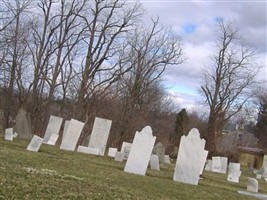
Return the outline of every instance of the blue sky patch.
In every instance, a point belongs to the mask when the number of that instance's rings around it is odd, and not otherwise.
[[[183,30],[184,32],[190,34],[188,33],[193,33],[195,30],[197,26],[195,25],[197,24],[187,23],[189,24],[185,24],[183,27]]]

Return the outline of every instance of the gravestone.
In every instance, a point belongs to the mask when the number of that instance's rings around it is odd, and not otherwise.
[[[261,179],[262,178],[261,174],[256,174],[256,179]]]
[[[258,181],[256,179],[252,178],[248,178],[247,189],[247,191],[252,192],[258,192]]]
[[[60,135],[59,134],[59,133],[63,119],[60,117],[55,116],[51,115],[49,120],[45,134],[43,140],[44,138],[43,142],[44,144],[48,144],[55,145],[55,143],[53,143],[56,137],[54,136],[53,137],[53,138],[50,142],[49,140],[52,135]]]
[[[267,154],[265,154],[263,158],[263,162],[262,166],[265,167],[267,167]]]
[[[240,163],[229,163],[229,168],[228,172],[227,181],[232,182],[239,183],[239,179],[241,175],[240,167]]]
[[[151,155],[150,162],[150,166],[152,170],[155,170],[160,171],[159,162],[159,160],[158,155]]]
[[[79,145],[77,151],[78,152],[89,154],[95,155],[99,155],[99,149],[92,148],[88,147],[82,146]]]
[[[132,143],[124,142],[122,143],[121,152],[125,153],[124,154],[124,160],[127,160],[131,149]]]
[[[117,148],[109,148],[108,155],[109,156],[111,157],[115,157],[117,150]]]
[[[13,128],[8,128],[6,129],[5,130],[5,140],[13,141]]]
[[[199,180],[200,171],[203,166],[205,162],[206,158],[203,153],[206,141],[205,140],[200,138],[200,136],[199,131],[195,128],[194,128],[189,132],[188,136],[183,135],[181,138],[178,154],[174,173],[173,180],[189,184],[197,185]]]
[[[16,115],[15,119],[16,123],[14,127],[14,131],[18,133],[18,138],[26,139],[30,140],[32,138],[31,129],[31,123],[30,116],[24,108],[20,108],[17,115]]]
[[[55,145],[57,140],[59,136],[58,134],[52,134],[46,144],[53,145]]]
[[[215,172],[221,172],[221,158],[217,156],[216,157],[212,157],[212,171]]]
[[[123,152],[121,152],[117,151],[115,155],[115,161],[123,162],[122,161],[124,160],[124,156],[125,156]]]
[[[38,136],[34,135],[27,148],[28,151],[31,151],[38,152],[43,142],[43,138],[42,138]]]
[[[257,173],[261,175],[263,177],[267,177],[267,167],[264,167],[264,166],[260,168]]]
[[[220,157],[221,161],[221,168],[220,173],[226,173],[227,171],[228,162],[228,158],[226,157]]]
[[[66,133],[64,137],[60,146],[60,149],[72,151],[74,151],[81,133],[84,126],[84,123],[74,119],[71,119],[71,120],[68,127],[66,131]]]
[[[169,155],[164,155],[164,163],[168,164],[172,163],[170,161],[170,159]]]
[[[160,163],[164,163],[165,148],[164,147],[162,143],[160,142],[158,142],[154,147],[152,153],[159,156],[158,157]]]
[[[94,123],[93,128],[90,139],[88,148],[89,147],[92,148],[99,149],[99,155],[104,155],[109,134],[112,122],[111,120],[100,118],[96,117]]]
[[[152,135],[152,130],[150,126],[145,126],[141,132],[136,132],[132,145],[130,153],[125,166],[124,171],[127,172],[136,174],[141,175],[145,175],[149,162],[152,153],[153,147],[155,143],[156,137]]]
[[[212,171],[212,160],[208,159],[206,164],[205,169],[207,171]]]

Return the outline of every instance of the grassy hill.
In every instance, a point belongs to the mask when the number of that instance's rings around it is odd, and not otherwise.
[[[36,153],[27,151],[26,148],[29,142],[17,139],[14,142],[6,141],[0,136],[0,199],[80,199],[114,199],[118,200],[139,199],[199,199],[254,199],[238,194],[236,190],[246,190],[246,186],[247,180],[245,176],[255,177],[255,175],[246,171],[242,175],[241,180],[239,184],[231,183],[226,181],[228,175],[208,172],[204,172],[203,179],[199,181],[199,185],[195,186],[172,181],[174,170],[174,164],[166,165],[161,166],[161,171],[153,171],[148,168],[146,177],[127,173],[123,171],[125,163],[116,162],[111,158],[107,157],[93,156],[85,154],[60,150],[57,146],[42,145],[40,151]],[[267,193],[267,184],[264,180],[260,180],[260,193]]]

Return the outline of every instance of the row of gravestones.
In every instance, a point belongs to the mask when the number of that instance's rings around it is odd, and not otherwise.
[[[159,160],[169,160],[167,155],[161,152],[159,155],[153,154],[153,146],[155,152],[157,148],[155,145],[156,137],[152,135],[152,130],[150,126],[146,126],[141,132],[136,132],[133,143],[123,143],[121,152],[119,152],[114,148],[109,149],[109,155],[115,156],[115,160],[120,160],[127,159],[124,171],[140,175],[145,175],[149,163],[150,161],[151,168],[159,170]],[[175,181],[196,185],[198,184],[199,178],[203,171],[208,153],[209,152],[204,149],[206,141],[200,138],[198,130],[194,128],[189,132],[188,136],[182,136],[179,148],[173,179]],[[94,124],[88,148],[84,146],[79,146],[77,151],[97,155],[104,155],[107,141],[111,125],[111,120],[104,119],[95,117]],[[51,116],[49,122],[44,138],[34,136],[27,148],[29,151],[38,151],[42,143],[53,145],[55,144],[59,135],[58,135],[63,119],[55,116]],[[84,125],[84,123],[71,119],[70,121],[66,121],[65,123],[62,142],[59,149],[61,149],[74,151]],[[225,157],[213,157],[212,160],[208,160],[205,169],[214,172],[226,173],[227,169],[227,163],[228,159]],[[229,163],[228,179],[226,180],[238,183],[241,172],[239,163]],[[257,180],[250,178],[248,184],[248,191],[258,191],[258,184],[256,184]],[[6,136],[10,137],[14,135],[10,129],[6,131]]]

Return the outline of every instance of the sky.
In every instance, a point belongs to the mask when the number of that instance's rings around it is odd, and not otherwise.
[[[218,24],[216,19],[221,18],[232,21],[249,46],[253,47],[257,52],[257,59],[255,60],[262,68],[257,78],[261,81],[267,81],[267,2],[266,0],[257,0],[251,1],[245,0],[241,1],[231,0],[216,0],[212,1],[206,0],[199,1],[173,0],[141,0],[146,11],[146,16],[147,20],[152,17],[154,18],[159,17],[160,23],[167,27],[172,27],[174,32],[181,36],[185,55],[187,59],[185,63],[177,66],[171,66],[167,70],[163,77],[164,83],[167,87],[169,93],[177,104],[182,108],[193,109],[197,109],[200,105],[200,97],[199,91],[201,83],[201,75],[203,68],[211,64],[210,56],[214,53],[213,47],[216,37],[215,32]],[[265,82],[263,85],[267,91],[267,82]]]

